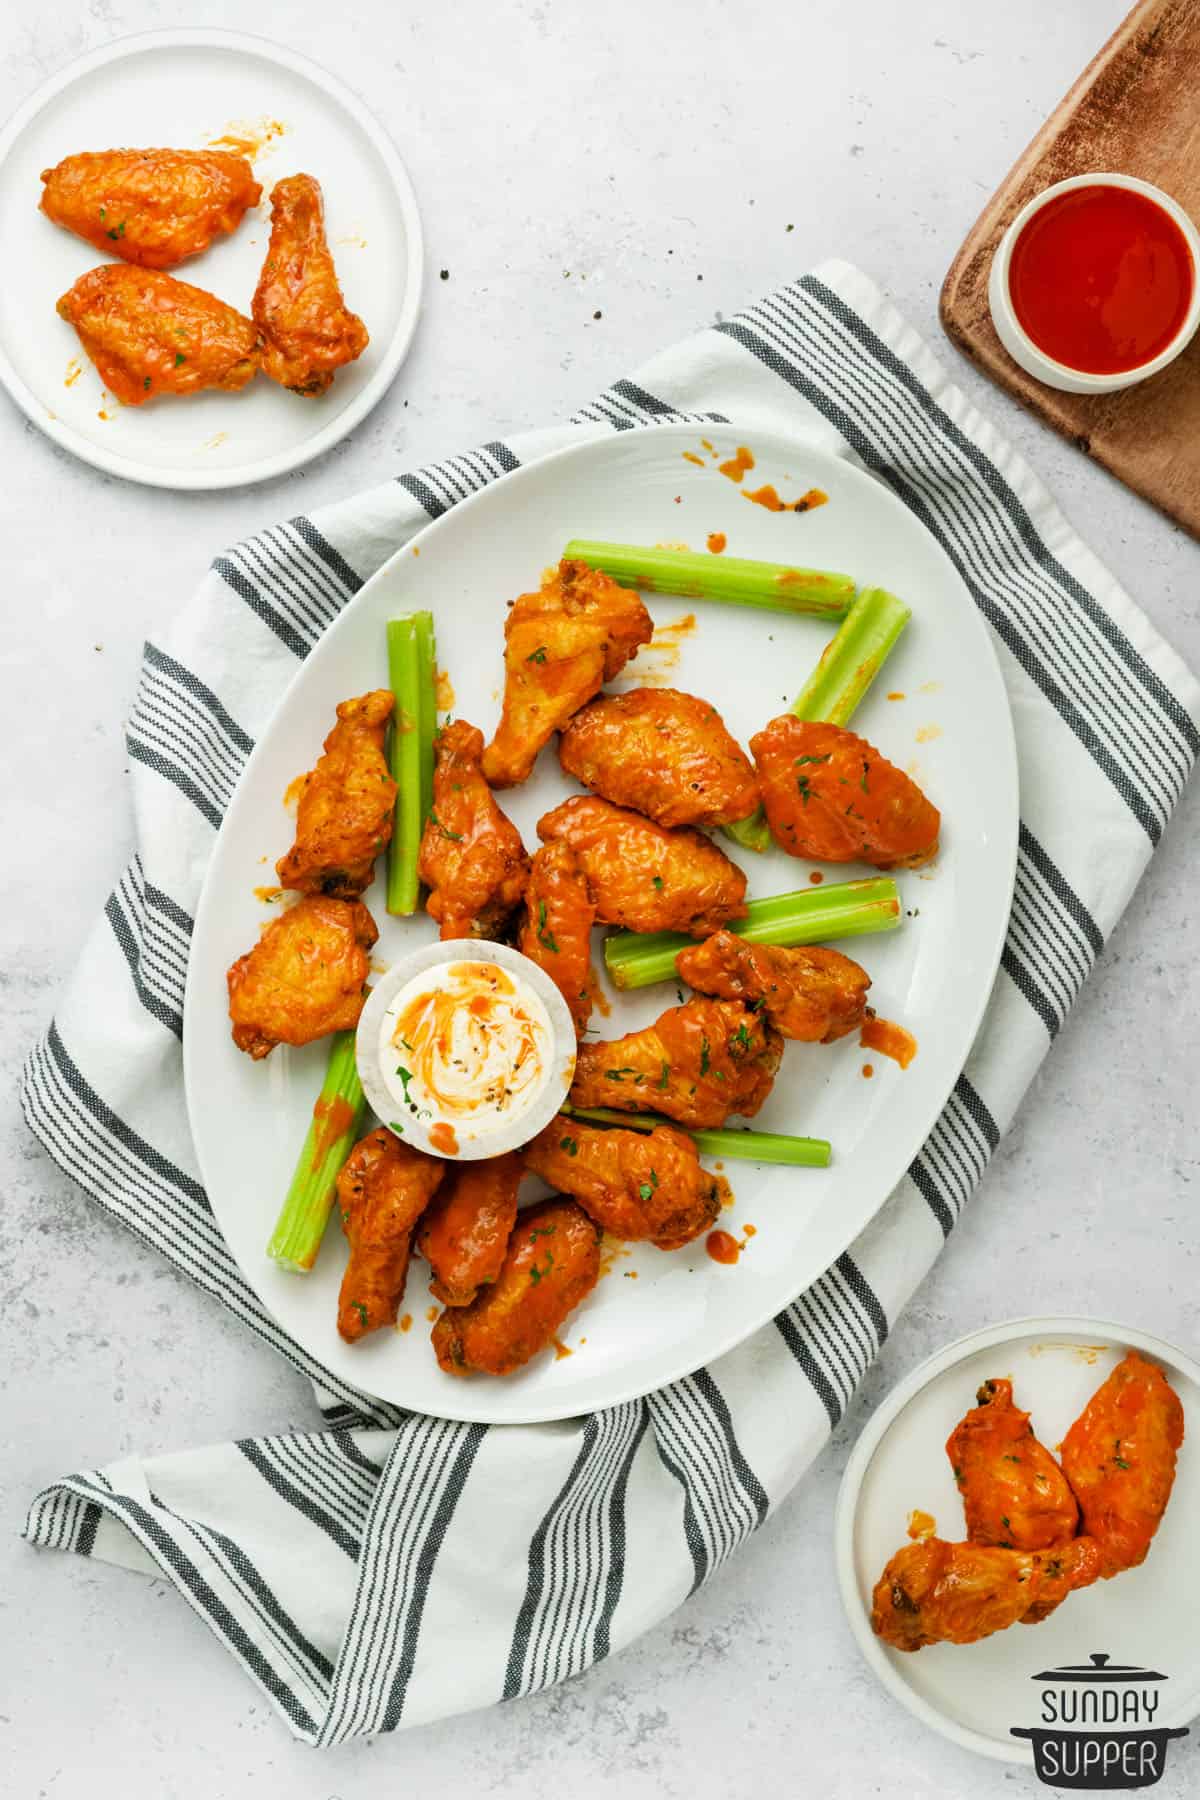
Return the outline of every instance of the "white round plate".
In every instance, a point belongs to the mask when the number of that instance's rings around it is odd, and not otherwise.
[[[1041,1723],[1036,1674],[1066,1665],[1087,1665],[1093,1652],[1107,1652],[1113,1663],[1154,1668],[1167,1676],[1155,1726],[1184,1724],[1200,1710],[1200,1566],[1194,1554],[1194,1523],[1200,1503],[1200,1459],[1191,1435],[1200,1430],[1200,1366],[1173,1345],[1123,1325],[1071,1317],[1006,1321],[963,1337],[920,1365],[877,1410],[858,1439],[842,1480],[835,1520],[835,1547],[841,1597],[859,1649],[889,1692],[915,1716],[958,1744],[996,1760],[1032,1764],[1032,1750],[1009,1730]],[[1103,1380],[1131,1348],[1160,1364],[1183,1403],[1186,1433],[1171,1501],[1144,1565],[1074,1595],[1037,1627],[1012,1627],[971,1646],[935,1645],[913,1653],[896,1652],[876,1638],[870,1626],[871,1591],[889,1557],[905,1543],[909,1511],[922,1508],[936,1518],[938,1535],[957,1542],[965,1537],[961,1502],[943,1446],[987,1378],[1011,1378],[1016,1404],[1030,1413],[1038,1438],[1053,1451]]]
[[[428,528],[364,586],[303,665],[248,764],[219,836],[196,921],[187,988],[185,1059],[193,1135],[214,1211],[250,1282],[284,1326],[341,1376],[388,1400],[447,1416],[516,1422],[562,1417],[645,1393],[721,1354],[771,1318],[835,1259],[876,1212],[922,1143],[963,1066],[994,977],[1011,900],[1017,825],[1015,756],[1006,696],[984,625],[948,558],[899,501],[858,469],[779,434],[751,433],[757,477],[792,495],[818,484],[830,503],[803,515],[766,513],[717,471],[694,426],[664,426],[605,437],[555,454],[476,493]],[[345,1253],[335,1227],[311,1278],[289,1278],[262,1254],[321,1080],[327,1047],[275,1051],[263,1067],[233,1048],[226,1011],[225,970],[262,929],[265,911],[253,894],[291,842],[293,823],[281,799],[293,777],[312,766],[340,699],[386,684],[385,621],[409,609],[434,609],[439,663],[454,684],[453,712],[491,733],[499,711],[505,602],[534,586],[571,537],[704,546],[708,533],[724,531],[730,553],[842,570],[910,598],[916,616],[855,723],[901,766],[912,766],[944,812],[944,848],[934,869],[902,877],[904,928],[847,944],[873,976],[872,1002],[915,1033],[921,1049],[907,1071],[847,1040],[830,1047],[789,1044],[775,1089],[755,1124],[830,1139],[834,1163],[826,1172],[728,1164],[736,1205],[723,1224],[756,1229],[736,1267],[715,1265],[700,1242],[679,1253],[627,1246],[567,1328],[570,1358],[541,1357],[513,1379],[465,1381],[440,1374],[429,1348],[423,1266],[415,1264],[408,1299],[414,1328],[349,1347],[338,1339],[333,1311]],[[614,686],[668,682],[712,700],[741,742],[794,699],[832,632],[818,621],[656,596],[649,607],[659,627],[694,613],[698,624],[644,649]],[[532,847],[537,819],[574,788],[548,748],[529,783],[499,797]],[[622,997],[592,1023],[607,1037],[650,1023],[677,995],[669,984]],[[376,954],[386,963],[436,934],[432,921],[388,918],[380,879],[366,898],[382,932]],[[810,865],[777,853],[739,853],[758,896],[808,887]],[[726,455],[746,437],[714,427],[713,442]],[[824,871],[830,881],[870,873],[853,865]]]
[[[262,481],[301,466],[337,443],[361,421],[391,384],[410,345],[420,307],[423,261],[421,228],[411,183],[394,146],[357,96],[314,63],[263,39],[219,30],[169,30],[119,40],[61,70],[22,106],[0,135],[0,239],[21,250],[9,258],[0,294],[0,380],[34,424],[82,459],[116,476],[170,489],[218,489]],[[269,189],[283,176],[302,171],[315,175],[323,188],[328,235],[347,302],[364,320],[372,339],[362,358],[338,372],[329,392],[315,400],[297,396],[261,376],[239,393],[212,391],[122,408],[107,392],[71,326],[57,316],[55,302],[81,274],[105,260],[94,247],[52,223],[39,209],[42,170],[75,152],[120,146],[201,148],[214,139],[266,122],[284,126],[253,159],[263,198],[234,233],[170,272],[248,313],[269,240]]]

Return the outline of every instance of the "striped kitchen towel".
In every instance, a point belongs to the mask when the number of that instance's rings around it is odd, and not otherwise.
[[[147,645],[128,737],[139,851],[111,897],[45,1037],[28,1060],[23,1095],[31,1130],[86,1191],[226,1306],[317,1384],[325,1429],[113,1464],[60,1479],[34,1500],[25,1531],[31,1541],[158,1572],[172,1582],[306,1742],[324,1746],[525,1694],[580,1672],[679,1606],[782,1501],[821,1449],[896,1317],[937,1256],[1159,840],[1197,753],[1200,687],[1054,507],[1038,480],[949,381],[924,344],[860,272],[835,262],[671,350],[606,392],[571,424],[454,456],[317,515],[276,525],[218,557],[201,589],[159,644]],[[973,1053],[927,1143],[872,1225],[816,1284],[742,1347],[666,1390],[588,1417],[540,1427],[480,1427],[404,1413],[364,1397],[317,1365],[267,1316],[224,1245],[199,1182],[185,1118],[180,1037],[190,931],[205,865],[243,763],[297,665],[368,576],[411,535],[475,489],[579,436],[682,419],[788,429],[858,462],[902,499],[946,550],[992,630],[1012,704],[1020,762],[1022,823],[1014,911],[996,987]]]

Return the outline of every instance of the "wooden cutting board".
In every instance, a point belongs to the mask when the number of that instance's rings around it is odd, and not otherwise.
[[[941,320],[953,343],[995,381],[1140,494],[1200,538],[1200,333],[1174,364],[1140,385],[1109,395],[1081,396],[1050,390],[1020,368],[1001,346],[991,322],[987,294],[989,269],[995,249],[1012,218],[1033,195],[1053,183],[1076,174],[1112,170],[1136,175],[1159,185],[1200,222],[1200,0],[1141,0],[1090,64],[989,200],[950,268],[941,293]]]

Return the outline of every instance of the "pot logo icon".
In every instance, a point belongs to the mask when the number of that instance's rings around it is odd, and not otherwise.
[[[1157,1671],[1111,1662],[1108,1654],[1096,1652],[1084,1665],[1068,1665],[1032,1676],[1033,1681],[1044,1684],[1039,1695],[1040,1723],[1034,1727],[1011,1727],[1011,1735],[1031,1740],[1038,1780],[1061,1789],[1126,1790],[1153,1786],[1163,1775],[1169,1741],[1189,1734],[1186,1727],[1168,1727],[1159,1721],[1165,1676]]]

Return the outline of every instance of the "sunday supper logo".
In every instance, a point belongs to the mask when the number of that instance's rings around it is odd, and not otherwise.
[[[1011,1727],[1011,1735],[1032,1741],[1036,1774],[1041,1782],[1065,1789],[1128,1790],[1156,1785],[1164,1772],[1168,1740],[1189,1735],[1186,1727],[1169,1728],[1158,1723],[1166,1674],[1132,1665],[1112,1664],[1107,1653],[1092,1653],[1087,1664],[1069,1665],[1035,1674],[1031,1679],[1044,1685],[1039,1696],[1039,1725],[1032,1727]]]

